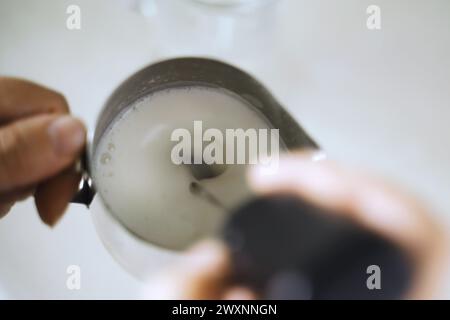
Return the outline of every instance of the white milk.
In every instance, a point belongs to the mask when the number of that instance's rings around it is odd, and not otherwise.
[[[191,131],[195,120],[203,120],[203,129],[216,128],[223,132],[227,129],[271,128],[260,113],[238,97],[221,90],[201,87],[185,87],[160,91],[142,99],[126,112],[118,117],[103,135],[93,159],[94,167],[93,173],[97,190],[113,214],[128,229],[141,238],[157,245],[171,249],[184,249],[199,238],[216,233],[227,211],[191,192],[189,186],[194,180],[191,173],[186,165],[174,165],[171,160],[171,151],[176,142],[171,141],[171,132],[177,128],[185,128]],[[224,173],[214,178],[201,180],[201,185],[227,208],[233,207],[250,195],[245,179],[246,165],[228,165]]]

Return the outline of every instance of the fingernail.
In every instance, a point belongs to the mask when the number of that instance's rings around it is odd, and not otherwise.
[[[259,165],[257,166],[251,167],[248,173],[248,179],[251,185],[260,185],[258,186],[270,184],[272,180],[277,178],[277,174],[279,173],[279,169],[275,172],[267,170],[264,166]]]
[[[317,151],[311,154],[311,160],[315,162],[327,160],[328,159],[327,154],[323,151]]]
[[[278,161],[276,166],[256,165],[251,167],[247,174],[247,179],[251,186],[256,186],[260,187],[269,186],[273,183],[278,181],[283,178],[284,175],[289,175],[290,159],[282,157]],[[298,160],[295,167],[299,167],[301,164]]]
[[[274,185],[283,184],[296,180],[301,180],[302,185],[315,186],[318,184],[328,184],[331,178],[334,181],[335,174],[324,166],[325,159],[324,156],[317,152],[304,153],[302,156],[289,156],[280,158],[278,168],[275,172],[266,170],[263,166],[256,166],[250,169],[247,176],[250,186],[255,190],[260,190],[272,189]],[[318,159],[314,157],[317,155]]]
[[[86,133],[83,124],[78,120],[70,116],[66,115],[58,118],[51,123],[48,129],[48,132],[54,149],[57,154],[62,155],[71,155],[79,151],[85,143],[85,137]]]

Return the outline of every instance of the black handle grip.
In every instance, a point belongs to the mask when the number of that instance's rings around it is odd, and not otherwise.
[[[225,241],[231,249],[235,281],[249,286],[261,294],[262,298],[273,299],[401,299],[409,287],[413,272],[413,266],[407,254],[396,245],[372,232],[367,230],[338,214],[325,211],[297,198],[284,196],[273,196],[253,200],[233,212],[224,227],[223,236]]]

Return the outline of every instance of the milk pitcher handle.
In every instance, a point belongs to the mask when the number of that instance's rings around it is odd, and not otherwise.
[[[90,173],[89,162],[88,149],[87,151],[87,147],[82,154],[77,164],[76,170],[82,174],[82,177],[79,186],[78,190],[75,194],[70,203],[75,203],[84,204],[88,209],[91,204],[96,193]]]

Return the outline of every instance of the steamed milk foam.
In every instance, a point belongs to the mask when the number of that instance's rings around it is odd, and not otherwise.
[[[171,134],[177,127],[192,130],[194,121],[202,119],[204,129],[215,128],[221,130],[243,128],[270,129],[270,126],[261,114],[237,96],[222,90],[203,87],[179,87],[160,91],[148,96],[137,102],[126,112],[118,116],[103,136],[94,155],[94,167],[93,173],[97,189],[109,209],[122,224],[136,235],[159,246],[172,249],[184,249],[203,236],[210,235],[216,232],[227,212],[223,208],[231,208],[249,196],[250,192],[245,182],[245,172],[247,165],[226,165],[224,172],[213,178],[201,180],[201,185],[214,197],[220,201],[222,207],[199,197],[192,192],[193,175],[186,164],[176,165],[171,161],[171,152],[176,142],[171,141]]]

